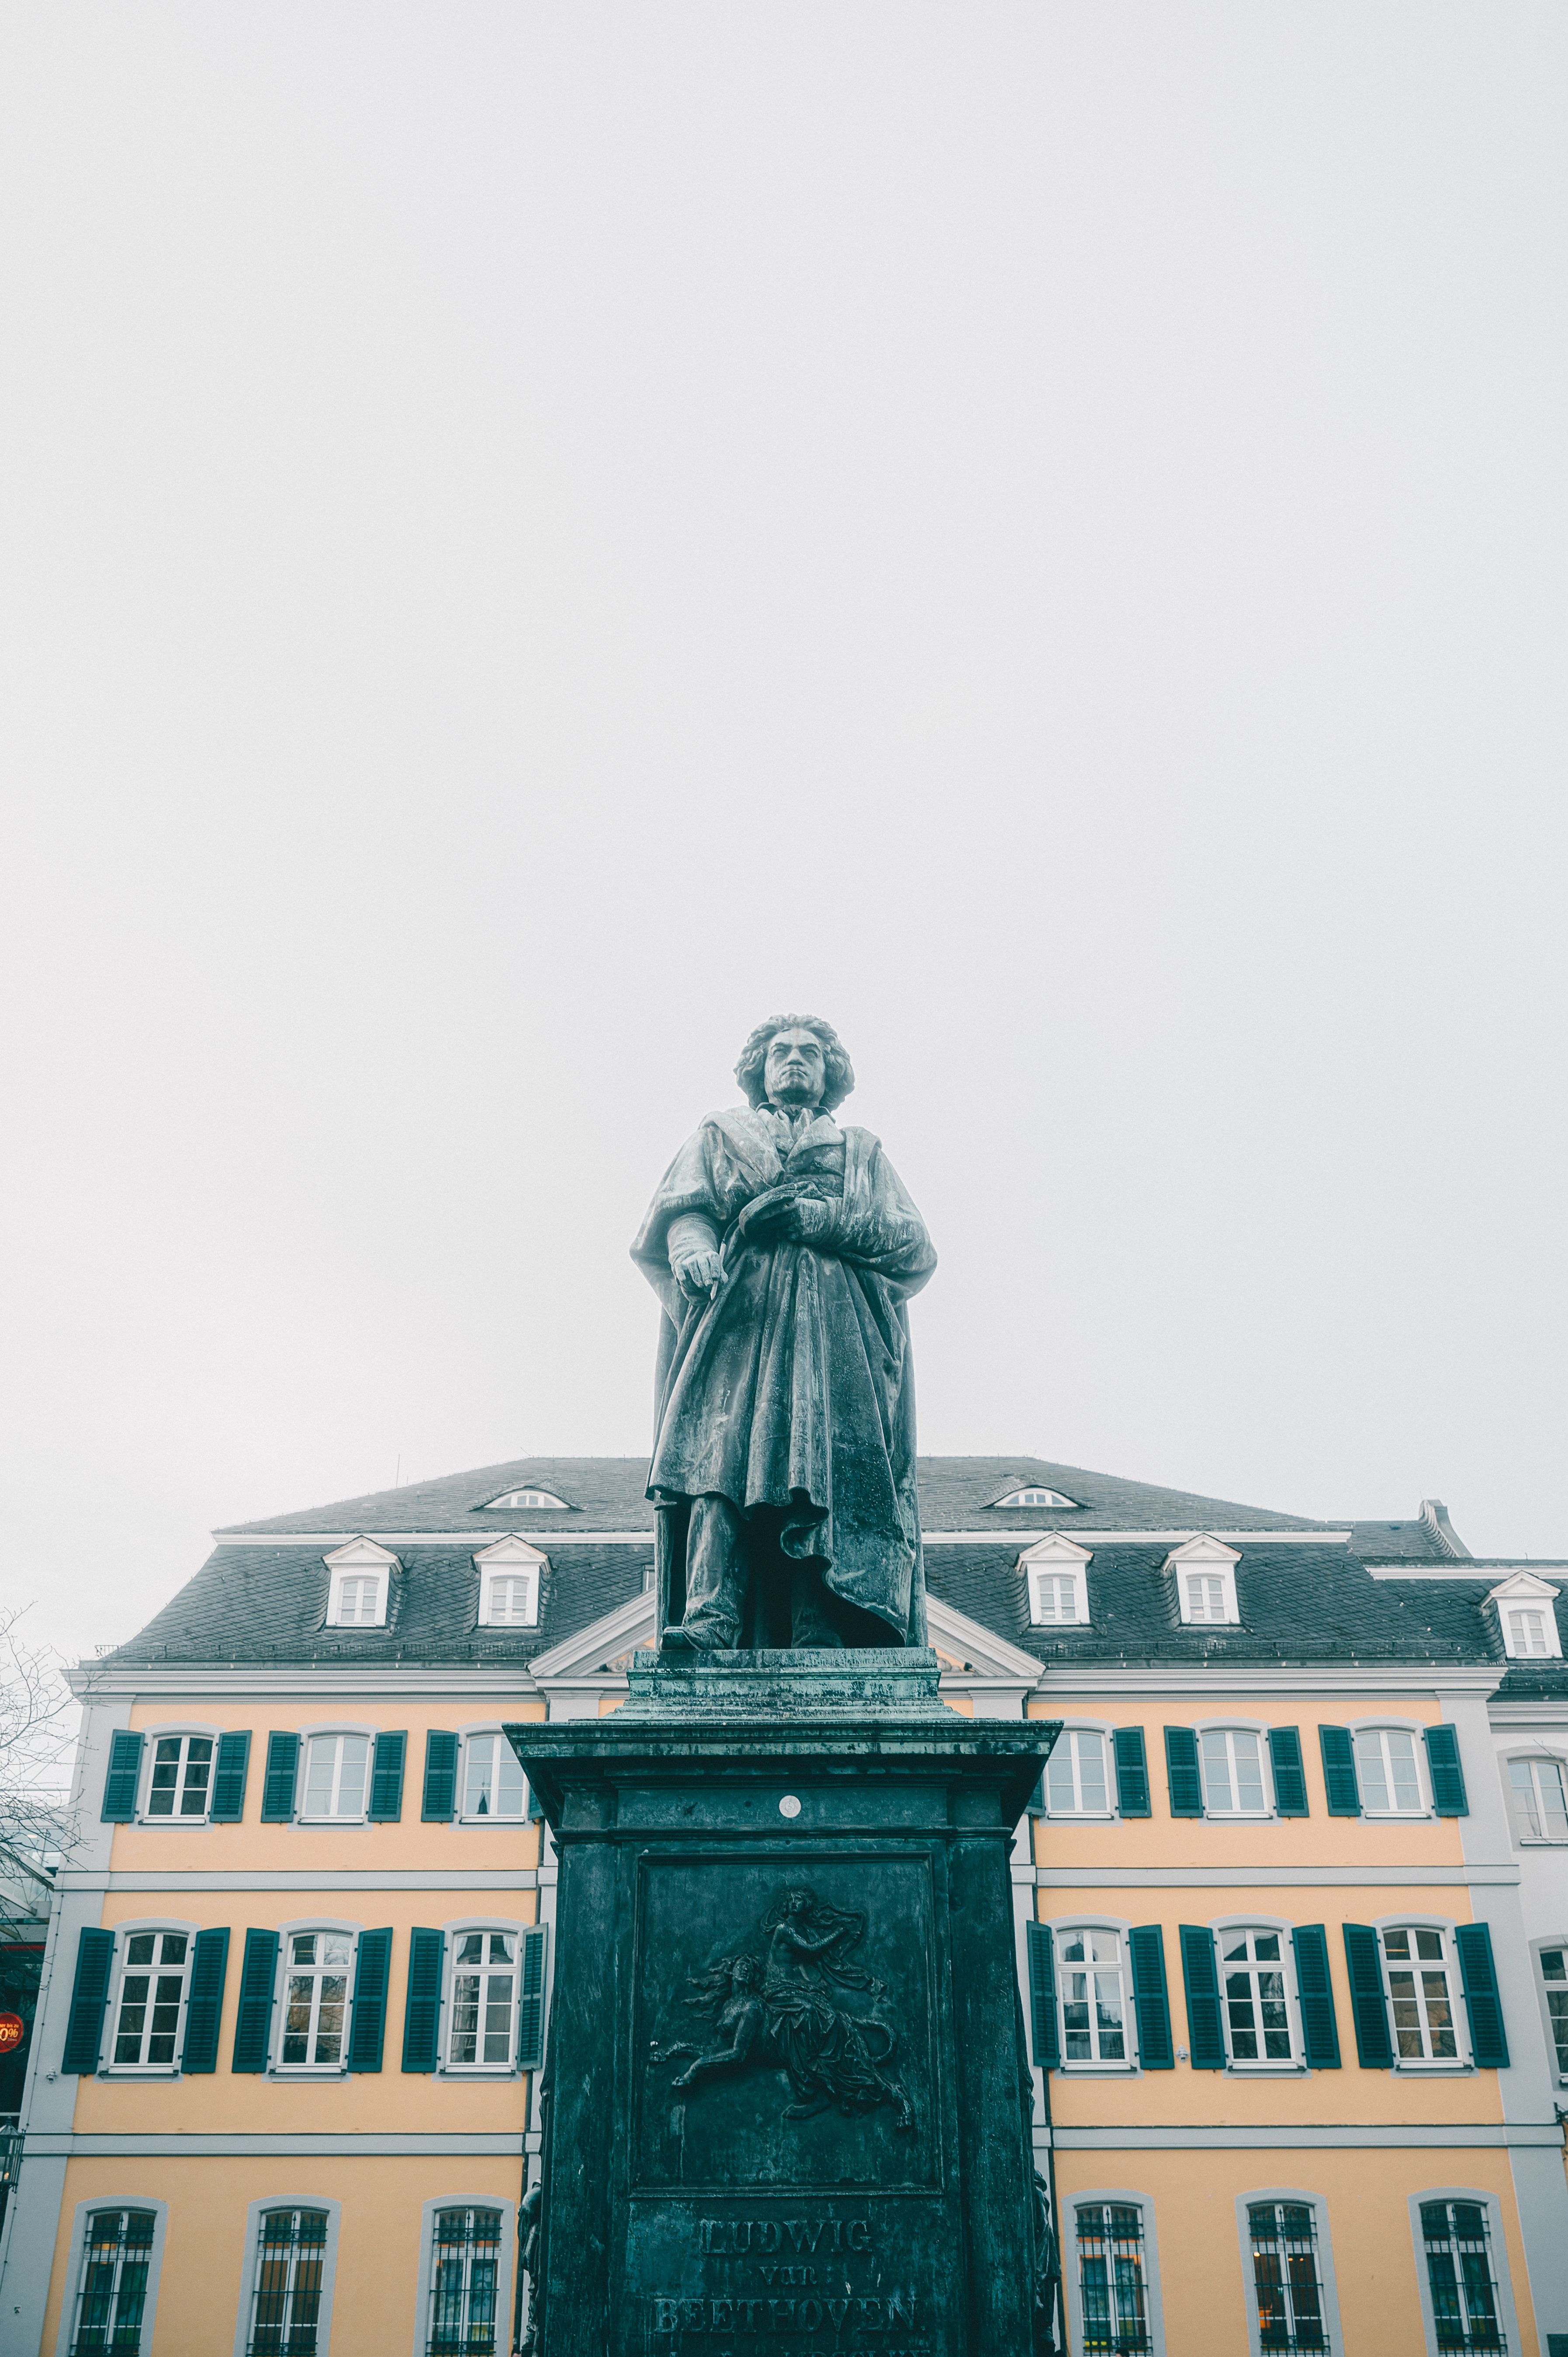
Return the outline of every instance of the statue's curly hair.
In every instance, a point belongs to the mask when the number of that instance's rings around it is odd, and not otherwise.
[[[813,1033],[823,1047],[825,1070],[822,1110],[831,1114],[854,1088],[854,1074],[850,1059],[832,1027],[822,1019],[809,1015],[784,1014],[758,1025],[746,1040],[735,1072],[750,1106],[758,1107],[766,1102],[764,1071],[768,1044],[782,1029],[805,1028]]]

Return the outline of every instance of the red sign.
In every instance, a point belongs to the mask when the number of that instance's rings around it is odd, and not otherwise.
[[[15,2012],[0,2012],[0,2055],[9,2053],[22,2043],[26,2033],[26,2026],[22,2018]]]

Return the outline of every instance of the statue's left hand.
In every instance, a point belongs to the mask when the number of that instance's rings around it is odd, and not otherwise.
[[[821,1240],[830,1228],[832,1215],[829,1206],[815,1197],[779,1197],[760,1206],[751,1217],[743,1216],[743,1232],[746,1242],[783,1241],[810,1243]]]

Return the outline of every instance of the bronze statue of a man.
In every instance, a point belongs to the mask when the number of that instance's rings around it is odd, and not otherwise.
[[[914,1399],[906,1301],[930,1276],[936,1259],[921,1219],[875,1135],[831,1118],[854,1084],[851,1063],[832,1027],[813,1017],[785,1015],[757,1028],[736,1067],[747,1103],[707,1116],[667,1171],[632,1251],[664,1308],[658,1367],[656,1436],[647,1493],[658,1507],[660,1632],[668,1650],[924,1644],[927,1632],[915,1465]]]

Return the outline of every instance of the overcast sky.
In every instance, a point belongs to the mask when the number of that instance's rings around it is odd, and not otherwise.
[[[1406,1515],[1434,1492],[1475,1549],[1568,1554],[1563,1210],[1568,15],[1545,5],[95,5],[8,10],[0,68],[0,658],[6,785],[3,1591],[70,1655],[128,1636],[202,1561],[208,1527],[521,1454],[646,1450],[656,1308],[626,1251],[655,1181],[765,1014],[800,1007],[836,1022],[862,1076],[844,1114],[878,1133],[932,1227],[941,1264],[913,1313],[925,1449],[1042,1456],[1316,1515]]]

